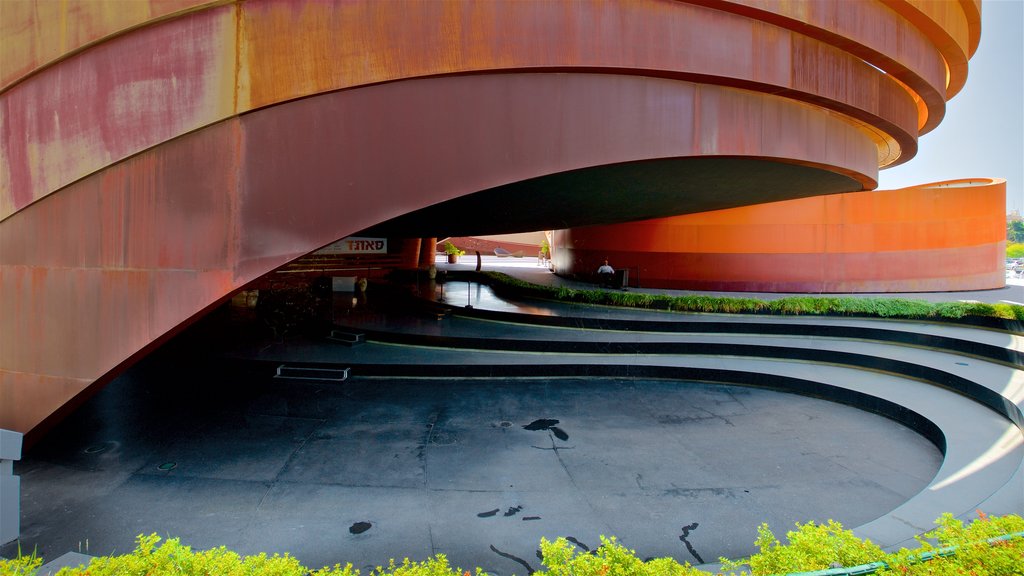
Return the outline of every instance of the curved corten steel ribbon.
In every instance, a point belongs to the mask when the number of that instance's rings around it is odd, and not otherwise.
[[[1005,286],[1005,180],[980,178],[936,183],[889,191],[856,192],[799,199],[661,219],[563,230],[554,232],[552,262],[560,274],[590,274],[606,258],[621,268],[629,268],[643,287],[705,290],[824,293],[946,291],[994,289]]]
[[[879,167],[905,161],[915,155],[919,131],[936,123],[979,29],[971,1],[936,13],[929,3],[863,2],[799,14],[746,2],[731,11],[709,2],[476,2],[465,0],[429,2],[161,1],[124,3],[25,1],[4,4],[0,27],[0,166],[0,427],[38,434],[61,410],[247,282],[342,236],[443,204],[464,207],[508,194],[545,194],[546,217],[571,225],[667,215],[811,195],[873,189]],[[536,212],[507,210],[508,226],[540,217]],[[767,176],[761,192],[728,175]],[[950,89],[940,59],[954,59]],[[878,34],[857,19],[865,14],[882,26]],[[548,187],[553,181],[572,184],[567,192]],[[835,16],[842,24],[829,32],[826,22]],[[612,173],[622,179],[613,187],[605,178]]]

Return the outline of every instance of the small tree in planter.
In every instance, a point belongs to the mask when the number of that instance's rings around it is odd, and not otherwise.
[[[465,254],[465,251],[458,248],[453,244],[449,241],[446,241],[444,245],[444,249],[447,255],[448,263],[453,264],[457,262],[459,257]]]

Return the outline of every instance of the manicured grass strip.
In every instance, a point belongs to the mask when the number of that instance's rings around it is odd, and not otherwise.
[[[901,298],[808,296],[792,296],[771,300],[762,300],[750,298],[697,295],[674,296],[595,289],[578,289],[537,285],[497,272],[450,273],[450,277],[473,279],[491,286],[496,293],[522,297],[549,299],[558,301],[683,312],[850,316],[928,320],[956,320],[968,318],[986,318],[1024,322],[1024,306],[967,302],[952,302],[934,303],[922,300]]]

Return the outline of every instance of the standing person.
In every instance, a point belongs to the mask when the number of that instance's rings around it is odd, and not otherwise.
[[[609,264],[607,259],[605,259],[603,265],[598,268],[597,272],[602,286],[611,286],[615,271]]]

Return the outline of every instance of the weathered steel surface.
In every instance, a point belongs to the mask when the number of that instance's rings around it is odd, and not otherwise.
[[[78,179],[147,148],[231,115],[234,109],[234,7],[226,6],[193,14],[98,45],[36,75],[0,95],[0,156],[6,168],[0,175],[0,219]]]
[[[918,129],[932,120],[936,49],[952,64],[951,95],[979,30],[973,0],[944,7],[888,0],[862,14],[844,5],[805,15],[780,7],[773,22],[762,22],[750,12],[721,10],[687,2],[472,2],[299,2],[284,0],[202,3],[154,0],[129,7],[104,2],[2,3],[4,32],[0,106],[0,425],[27,431],[244,283],[340,237],[447,200],[552,174],[646,160],[668,161],[660,170],[682,169],[672,159],[717,158],[788,163],[865,188],[874,188],[878,166],[906,160],[915,153]],[[594,188],[595,201],[644,203],[625,186]],[[737,198],[726,181],[712,188],[715,201],[737,205],[757,198]],[[852,41],[825,30],[831,17],[848,19]],[[567,214],[586,216],[587,204],[555,203]],[[689,210],[703,201],[691,191],[685,199]],[[663,201],[656,214],[676,213]]]
[[[104,39],[173,16],[234,1],[229,0],[72,0],[61,2],[40,2],[36,0],[7,0],[0,5],[0,36],[7,40],[0,51],[0,91],[19,79]],[[873,3],[838,0],[810,2],[767,2],[763,0],[688,0],[692,4],[706,4],[722,10],[733,11],[733,5],[741,5],[799,20],[824,30],[832,29],[837,37],[853,40],[903,63],[908,58],[921,58],[921,52],[929,50],[915,42],[913,46],[900,46],[909,39],[891,34],[892,15]],[[926,16],[932,22],[924,26],[930,30],[936,26],[950,28],[942,35],[942,42],[954,44],[964,54],[971,55],[977,47],[980,36],[980,0],[965,0],[949,2],[888,0],[895,11]],[[961,79],[952,83],[963,86]]]
[[[838,48],[776,26],[729,13],[686,4],[642,1],[638,2],[476,2],[416,2],[403,7],[401,14],[382,14],[375,4],[352,4],[341,11],[328,4],[303,5],[274,3],[247,5],[243,14],[249,57],[242,65],[251,85],[252,108],[312,92],[405,77],[499,69],[579,67],[634,74],[652,74],[762,90],[814,102],[882,127],[912,156],[917,125],[917,111],[909,94],[889,77]],[[372,53],[370,58],[330,58],[330,54]],[[447,30],[473,30],[473,34],[449,34]],[[293,27],[300,27],[307,32],[297,38]]]
[[[875,171],[871,147],[862,146],[863,133],[841,120],[819,114],[808,105],[733,89],[638,76],[505,74],[415,80],[327,94],[261,110],[182,137],[121,162],[13,215],[0,225],[0,267],[5,295],[0,301],[5,340],[0,355],[6,390],[0,413],[5,424],[23,426],[25,416],[10,413],[16,391],[31,385],[46,385],[39,402],[61,401],[41,411],[54,411],[77,392],[234,289],[300,255],[383,220],[485,188],[572,169],[652,158],[710,155],[772,157],[858,174]],[[627,189],[616,189],[623,202],[638,202]],[[770,137],[784,130],[799,136],[790,140]]]
[[[948,73],[946,97],[948,101],[961,90],[966,81],[968,60],[977,48],[980,37],[980,4],[972,0],[955,1],[917,0],[879,0],[884,4],[916,26],[930,38],[934,46],[940,50],[946,62]]]
[[[4,41],[0,46],[0,91],[22,78],[75,52],[111,36],[187,10],[218,3],[207,0],[74,0],[52,1],[24,0],[4,0],[0,5],[0,36]]]
[[[426,79],[388,84],[319,96],[245,116],[245,228],[264,230],[261,236],[242,248],[240,268],[245,271],[251,261],[258,271],[263,257],[293,258],[336,237],[331,237],[338,213],[371,225],[456,196],[551,173],[642,159],[696,156],[741,156],[779,158],[856,175],[873,172],[874,158],[865,154],[861,132],[844,123],[819,115],[810,106],[733,89],[631,76],[523,74]],[[317,203],[296,202],[295,193],[326,189]],[[794,138],[774,138],[788,131]]]
[[[1005,180],[977,179],[895,190],[840,194],[624,224],[556,231],[553,262],[561,273],[590,273],[607,257],[617,266],[637,270],[644,287],[754,291],[840,292],[944,291],[990,289],[1004,286],[1005,222]]]
[[[597,3],[505,2],[301,3],[275,1],[211,7],[115,37],[29,78],[0,95],[4,137],[0,155],[11,168],[0,174],[0,219],[94,171],[184,133],[241,112],[316,93],[410,77],[498,70],[598,71],[678,78],[777,94],[837,111],[859,124],[875,141],[880,166],[907,161],[916,154],[920,110],[913,91],[852,53],[815,38],[739,15],[698,6],[657,2]],[[474,34],[440,34],[441,30],[474,30]],[[593,24],[604,30],[598,37],[591,33]]]
[[[76,378],[95,378],[126,359],[149,340],[156,339],[181,322],[181,306],[195,307],[197,296],[212,302],[233,288],[231,270],[236,248],[233,234],[236,211],[237,120],[171,143],[154,153],[137,156],[100,174],[82,181],[63,193],[5,221],[0,228],[0,270],[5,294],[0,300],[4,329],[0,333],[0,366],[4,371]]]
[[[919,101],[919,125],[921,134],[927,133],[940,123],[945,113],[946,91],[946,66],[942,55],[926,35],[908,21],[881,4],[840,0],[805,2],[782,2],[766,0],[689,0],[690,2],[732,12],[787,28],[812,37],[856,55],[886,72],[906,85],[915,101]]]

